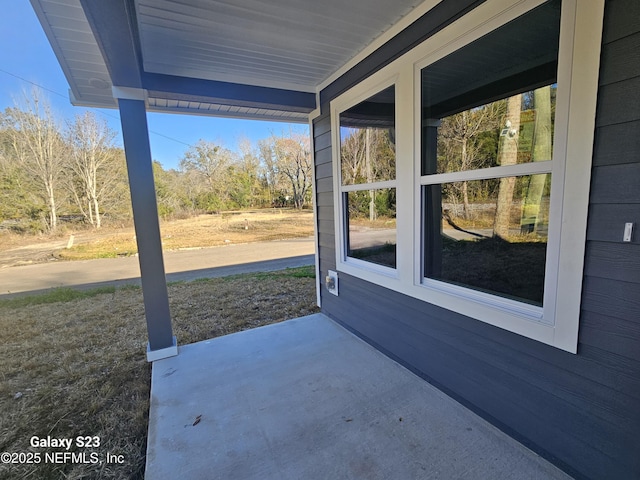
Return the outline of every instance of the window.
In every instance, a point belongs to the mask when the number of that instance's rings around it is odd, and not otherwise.
[[[344,257],[393,269],[396,267],[396,189],[395,120],[395,86],[390,86],[342,112],[339,117],[340,139],[340,170],[342,201],[342,213],[345,223]]]
[[[488,0],[332,102],[337,270],[571,352],[576,352],[600,49],[604,2],[568,0]]]
[[[560,0],[551,0],[421,70],[422,152],[421,164],[424,274],[425,283],[437,280],[541,307],[543,306],[549,219],[550,194],[557,87],[556,83],[560,26]]]

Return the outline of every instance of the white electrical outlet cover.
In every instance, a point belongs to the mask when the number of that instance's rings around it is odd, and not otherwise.
[[[633,229],[633,223],[626,223],[625,226],[623,237],[623,241],[626,242],[631,242]]]

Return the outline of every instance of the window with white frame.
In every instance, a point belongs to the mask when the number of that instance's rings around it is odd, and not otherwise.
[[[395,137],[395,86],[391,85],[340,113],[339,117],[340,185],[344,226],[344,257],[391,269],[396,268],[396,170]]]
[[[598,71],[604,0],[489,0],[332,102],[336,228],[337,269],[397,291],[548,344],[576,352]],[[359,151],[363,168],[349,174]],[[375,206],[394,206],[379,216]],[[387,174],[381,175],[375,162],[385,165]],[[374,232],[387,229],[388,239]],[[370,234],[366,243],[356,243]]]
[[[427,284],[435,280],[542,307],[545,288],[546,255],[548,242],[553,140],[556,107],[558,50],[560,27],[560,0],[552,0],[421,69],[421,166],[424,278]]]

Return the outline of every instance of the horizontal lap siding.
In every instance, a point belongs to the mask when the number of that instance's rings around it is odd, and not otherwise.
[[[578,478],[640,479],[640,303],[640,115],[640,3],[636,0],[607,0],[606,8],[587,236],[578,354],[574,355],[340,273],[340,297],[329,295],[322,287],[322,310],[386,353]],[[325,102],[322,109],[325,115],[317,120],[314,135],[321,140],[316,147],[316,173],[318,181],[321,276],[335,267],[335,243],[329,109]],[[326,102],[368,75],[373,60],[368,59],[366,72],[356,68],[321,95]],[[635,222],[636,228],[632,244],[621,242],[625,222]]]
[[[580,352],[586,351],[599,363],[625,377],[618,379],[616,391],[640,399],[638,384],[640,377],[640,236],[637,231],[640,227],[640,2],[633,0],[611,0],[607,2],[603,43],[591,189],[580,330]],[[636,231],[631,243],[622,243],[624,224],[634,222]],[[631,428],[640,428],[640,415],[635,411],[628,417]],[[640,442],[638,438],[624,449],[640,451]],[[635,476],[640,479],[640,467],[636,459]]]
[[[321,279],[326,275],[327,270],[332,270],[336,268],[335,257],[335,243],[333,197],[333,171],[331,141],[331,122],[330,115],[324,114],[314,120],[313,125],[315,165],[315,173],[317,198],[319,258]],[[324,298],[326,291],[322,285],[321,290],[321,297]]]

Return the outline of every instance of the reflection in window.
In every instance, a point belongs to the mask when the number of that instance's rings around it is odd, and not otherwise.
[[[341,151],[342,179],[343,185],[366,184],[381,181],[391,180],[395,178],[395,153],[390,129],[375,128],[371,127],[357,128],[341,127]]]
[[[340,146],[342,185],[367,184],[395,179],[395,87],[391,86],[340,114]]]
[[[344,194],[344,201],[347,211],[346,219],[347,223],[347,256],[363,260],[395,269],[396,263],[396,188],[384,188],[349,192]]]
[[[425,245],[427,254],[425,260],[425,277],[443,281],[542,306],[549,213],[550,174],[480,180],[466,182],[469,203],[466,209],[462,202],[463,182],[428,185],[424,187],[425,206],[429,204],[429,199],[441,197],[441,212],[438,218],[427,213],[427,219],[432,218],[432,223],[425,225]]]
[[[431,119],[430,126],[436,127],[434,134],[426,136],[423,174],[444,173],[473,170],[504,165],[508,165],[551,160],[556,91],[556,85],[549,85],[447,116],[436,121]]]

